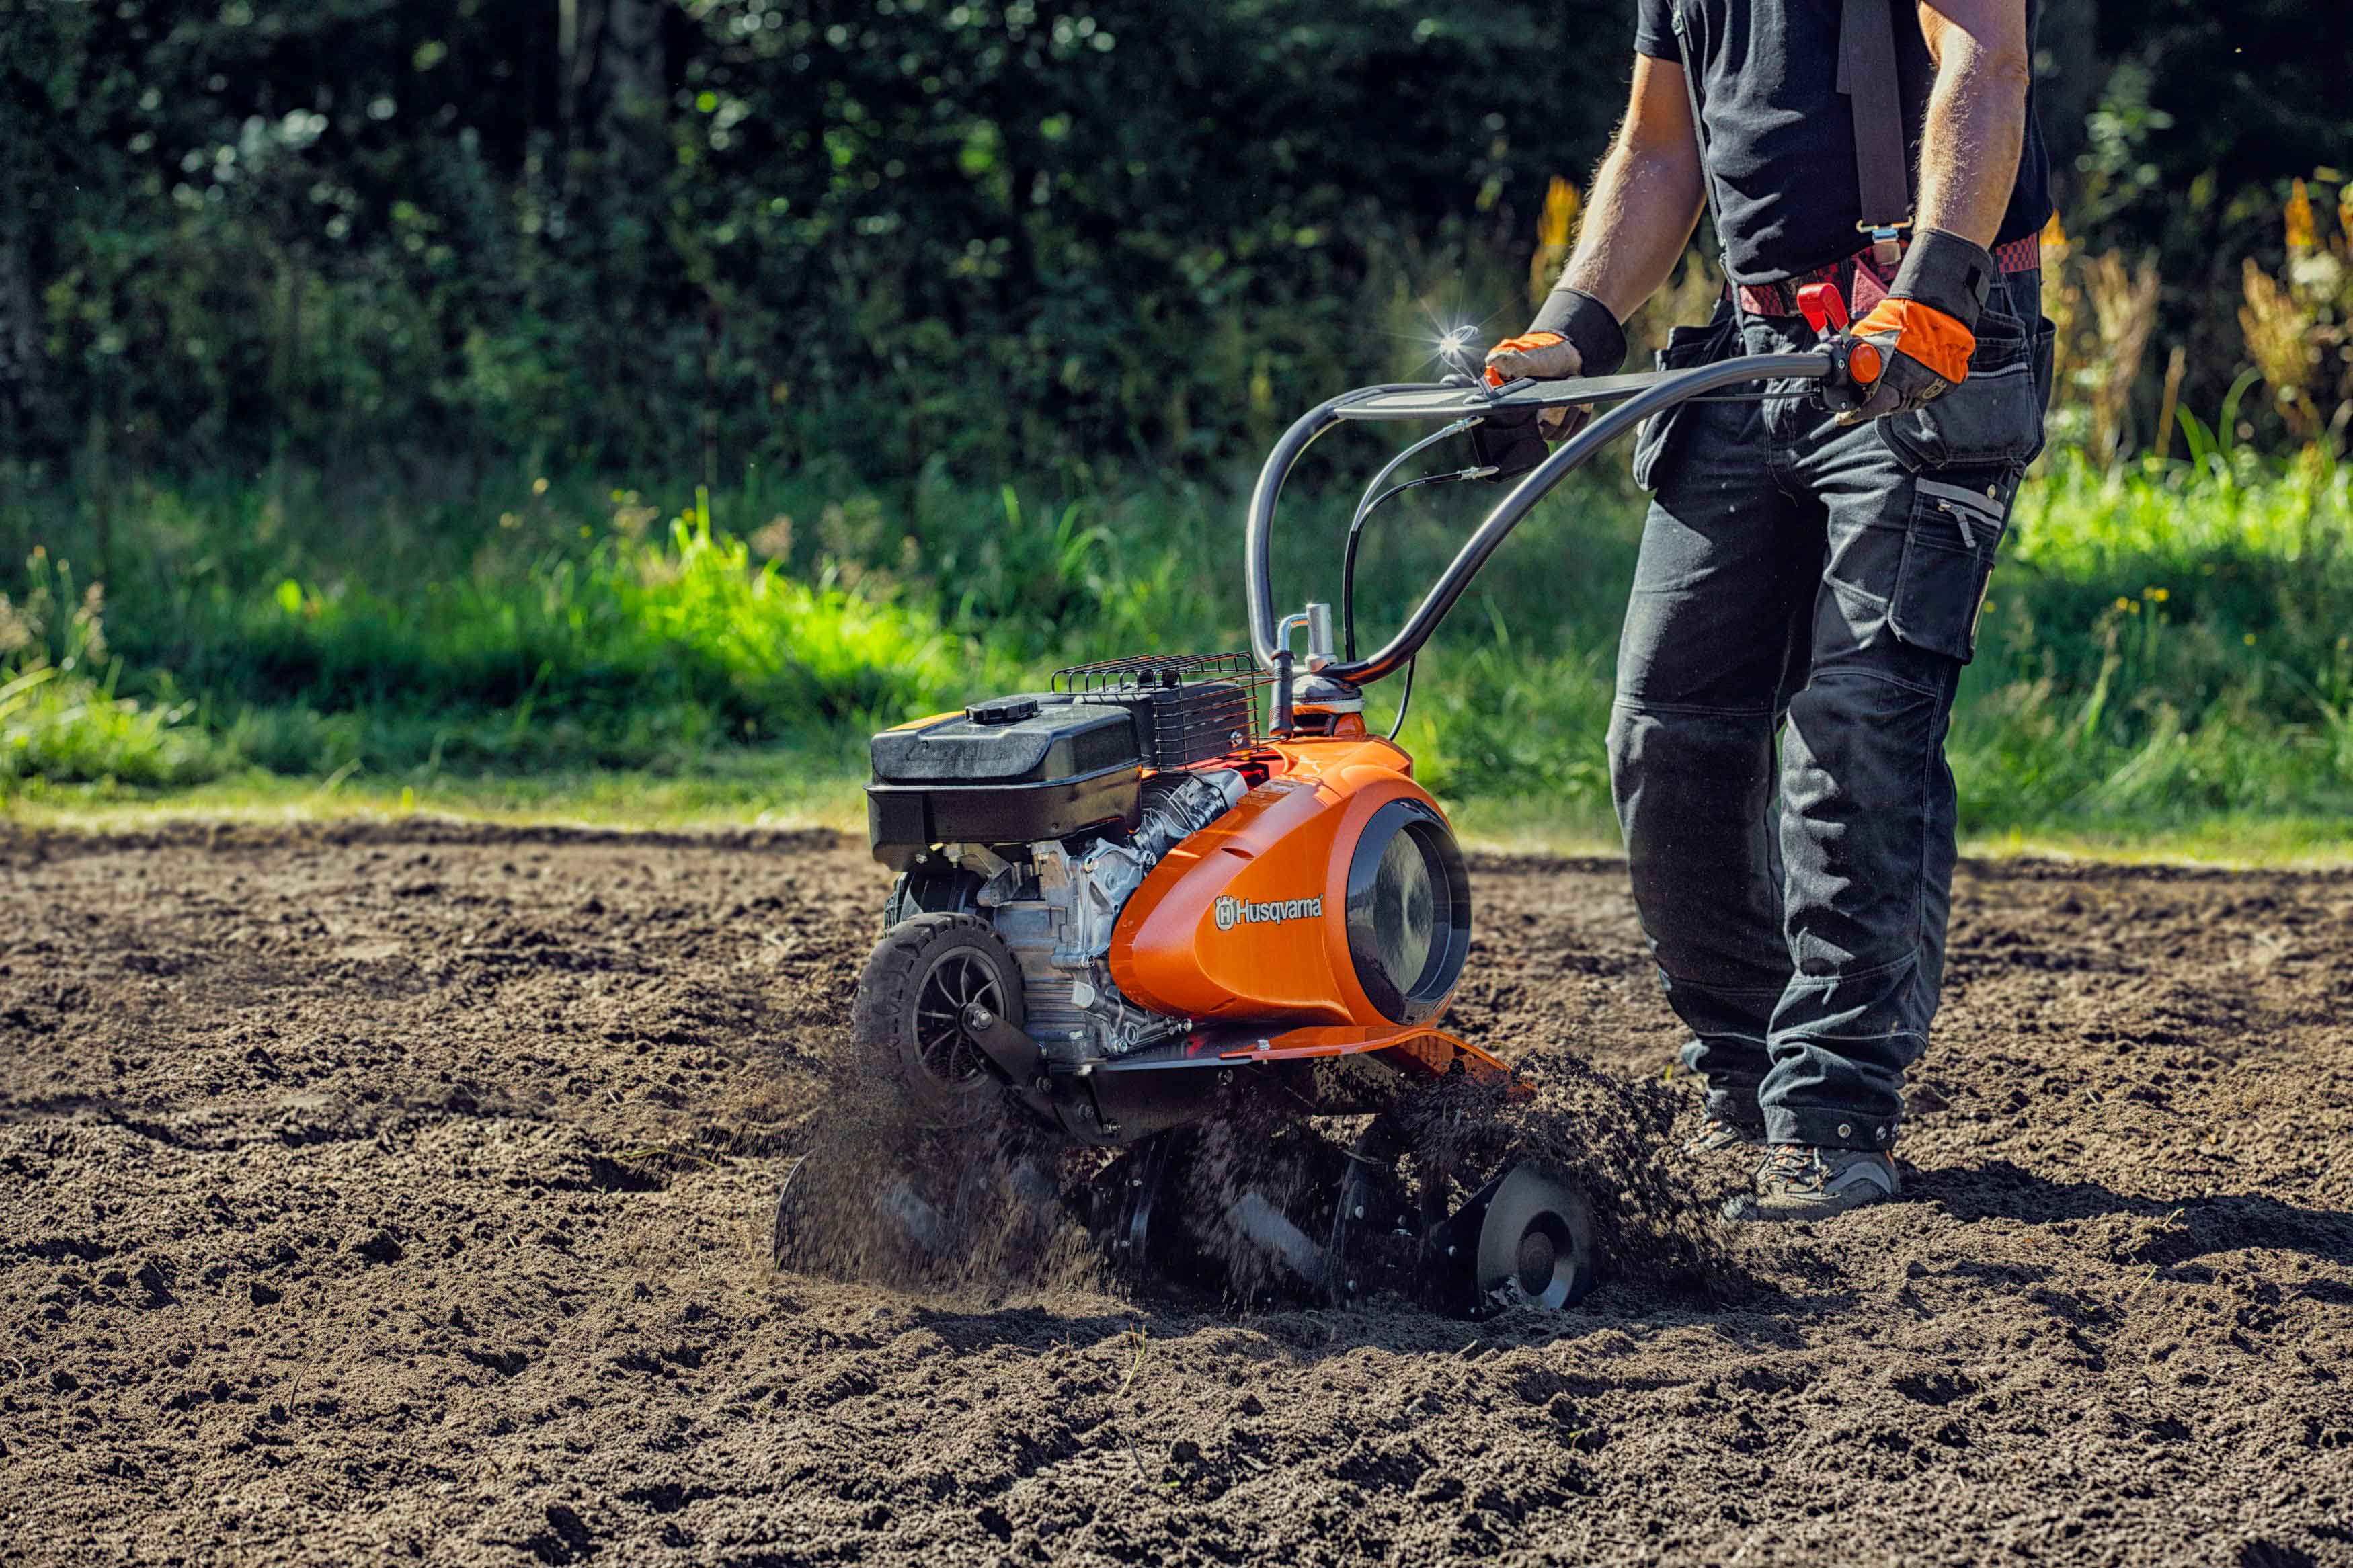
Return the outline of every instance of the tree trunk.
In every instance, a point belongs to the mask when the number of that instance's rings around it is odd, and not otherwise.
[[[662,21],[670,0],[558,0],[557,26],[559,137],[565,154],[587,154],[629,182],[660,174],[666,150],[667,66]]]
[[[9,216],[0,219],[0,426],[17,432],[36,427],[45,412],[47,385],[40,356],[41,335],[37,295],[33,286],[26,238],[16,205],[12,202]]]
[[[666,159],[667,76],[661,22],[669,0],[601,0],[605,16],[598,64],[605,79],[599,110],[598,140],[619,174],[629,182],[659,180]]]

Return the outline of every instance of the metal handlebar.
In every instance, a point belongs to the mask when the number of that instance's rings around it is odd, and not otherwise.
[[[1324,677],[1361,687],[1397,672],[1421,648],[1494,551],[1544,496],[1603,447],[1651,414],[1726,387],[1765,380],[1821,381],[1843,374],[1842,355],[1831,349],[1807,353],[1739,356],[1664,377],[1627,398],[1554,451],[1503,498],[1456,553],[1395,637],[1368,658],[1329,665],[1321,671]],[[1245,568],[1252,651],[1261,667],[1275,671],[1281,646],[1272,598],[1271,542],[1273,514],[1289,471],[1311,444],[1343,420],[1342,409],[1389,393],[1443,391],[1428,384],[1392,384],[1344,393],[1307,412],[1286,431],[1262,466],[1250,499],[1246,529]]]

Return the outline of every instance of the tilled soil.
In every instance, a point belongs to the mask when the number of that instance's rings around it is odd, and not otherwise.
[[[1905,1201],[1810,1227],[1725,1237],[1714,1291],[1624,1272],[1576,1311],[1469,1325],[1406,1310],[1221,1311],[1214,1302],[998,1284],[944,1297],[773,1271],[765,1230],[783,1158],[816,1103],[884,886],[859,846],[828,837],[660,838],[412,826],[197,829],[133,838],[0,837],[0,1560],[356,1563],[1296,1562],[2353,1563],[2353,879],[2007,864],[1964,867],[1939,1039],[1915,1079]],[[1566,1053],[1630,1079],[1658,1079],[1679,1035],[1653,991],[1617,866],[1486,860],[1474,869],[1481,935],[1452,1026],[1513,1058]],[[1701,1215],[1738,1176],[1665,1163]]]

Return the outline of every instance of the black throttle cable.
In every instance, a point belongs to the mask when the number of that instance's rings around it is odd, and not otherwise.
[[[1345,658],[1353,662],[1357,658],[1354,605],[1354,579],[1363,528],[1375,510],[1386,502],[1408,491],[1427,486],[1483,478],[1494,471],[1491,468],[1474,468],[1428,475],[1407,480],[1374,495],[1368,486],[1367,498],[1361,501],[1348,531],[1344,550],[1342,601],[1343,635]],[[1394,742],[1400,733],[1410,708],[1418,652],[1406,665],[1398,708],[1388,738]],[[1403,452],[1373,481],[1376,486],[1407,456],[1461,427],[1458,425]]]

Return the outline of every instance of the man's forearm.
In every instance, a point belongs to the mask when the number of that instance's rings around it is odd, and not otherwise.
[[[1695,226],[1701,200],[1696,155],[1680,158],[1672,150],[1631,148],[1621,142],[1607,156],[1596,177],[1580,236],[1560,282],[1601,300],[1622,321],[1666,280],[1686,247]]]
[[[1921,21],[1936,66],[1936,79],[1926,111],[1915,230],[1940,229],[1990,249],[2009,205],[2023,142],[2030,70],[2022,0],[1940,0],[1920,7]]]
[[[1629,112],[1594,180],[1577,244],[1558,284],[1598,298],[1621,321],[1630,315],[1667,278],[1688,243],[1702,205],[1701,158],[1679,65],[1637,56]]]

